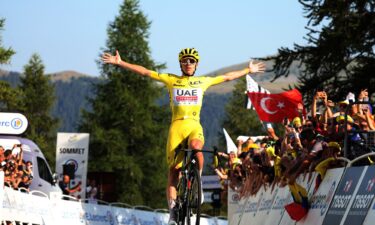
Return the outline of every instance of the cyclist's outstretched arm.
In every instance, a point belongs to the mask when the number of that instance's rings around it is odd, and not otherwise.
[[[118,51],[116,49],[116,55],[112,55],[109,53],[104,53],[101,58],[104,63],[106,63],[116,65],[133,72],[143,76],[150,76],[152,71],[142,66],[134,64],[129,63],[122,60]]]
[[[242,70],[237,71],[229,72],[223,75],[225,81],[230,81],[241,77],[249,73],[263,73],[265,70],[265,63],[261,62],[255,63],[252,62],[254,61],[250,61],[249,64],[248,68],[246,68]]]

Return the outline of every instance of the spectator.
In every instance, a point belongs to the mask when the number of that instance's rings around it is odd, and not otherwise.
[[[29,187],[31,183],[32,179],[31,180],[29,175],[23,174],[21,178],[17,180],[15,184],[12,186],[16,189],[20,189],[22,193],[23,192],[29,192]]]
[[[68,195],[68,196],[76,192],[82,191],[81,190],[81,186],[80,188],[81,183],[77,183],[79,184],[73,187],[70,187],[70,177],[67,175],[63,175],[63,180],[59,182],[59,186],[61,189],[63,193],[63,195]],[[69,200],[69,198],[67,197],[63,197],[64,200]]]
[[[88,197],[89,201],[97,203],[96,202],[98,192],[97,183],[96,185],[96,180],[92,179],[91,181],[90,179],[90,189],[88,193]]]
[[[317,165],[314,170],[318,173],[314,189],[314,193],[316,192],[326,173],[326,172],[329,168],[342,167],[343,165],[337,160],[341,153],[341,146],[336,142],[329,142],[327,148],[323,151],[323,155],[322,159]]]
[[[4,150],[3,146],[0,146],[0,172],[2,169],[3,171],[6,163],[5,155],[4,154],[5,150]]]
[[[275,130],[268,129],[270,125],[266,125],[268,137],[263,139],[258,146],[251,138],[245,139],[243,135],[238,138],[238,159],[234,153],[227,155],[229,168],[227,175],[218,169],[214,170],[221,178],[231,180],[230,187],[240,193],[240,196],[255,195],[262,185],[266,188],[272,184],[272,190],[275,185],[283,186],[288,185],[296,197],[299,192],[304,192],[295,181],[299,175],[309,173],[309,181],[313,171],[317,171],[316,190],[329,168],[342,167],[346,163],[338,158],[343,155],[342,148],[346,144],[350,159],[369,152],[375,152],[375,131],[375,121],[372,112],[371,104],[362,104],[362,106],[349,104],[355,100],[354,94],[349,93],[344,100],[340,101],[336,104],[328,98],[327,92],[319,91],[315,94],[311,107],[310,116],[307,120],[303,114],[303,106],[298,106],[299,116],[294,118],[290,124],[288,119],[284,119],[284,135],[275,134]],[[363,89],[359,94],[358,101],[368,102],[368,96],[367,89]],[[364,165],[375,164],[375,157],[365,159]],[[307,199],[297,199],[297,203],[304,204]],[[347,136],[347,143],[344,142]]]

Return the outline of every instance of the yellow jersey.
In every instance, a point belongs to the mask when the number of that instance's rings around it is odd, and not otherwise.
[[[176,120],[185,119],[193,119],[200,122],[200,113],[202,105],[204,93],[208,87],[224,82],[224,76],[209,77],[199,76],[201,77],[193,76],[179,76],[172,74],[159,73],[152,70],[150,77],[165,84],[168,90],[170,99],[170,105],[172,113],[172,122]]]

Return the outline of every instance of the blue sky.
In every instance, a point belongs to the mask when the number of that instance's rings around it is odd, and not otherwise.
[[[304,16],[302,6],[295,0],[272,0],[264,1],[242,0],[192,0],[188,1],[176,0],[140,0],[140,8],[151,23],[149,42],[153,59],[160,63],[166,63],[168,72],[180,74],[177,56],[180,49],[187,47],[194,47],[198,49],[201,59],[197,74],[205,74],[220,68],[247,61],[252,57],[263,57],[277,53],[277,49],[281,47],[292,47],[293,43],[304,44],[303,36],[307,33],[304,27],[308,23]],[[119,7],[124,0],[66,0],[62,1],[40,0],[0,0],[0,16],[6,20],[4,29],[1,33],[3,46],[13,48],[17,53],[12,57],[10,65],[0,65],[2,69],[21,72],[33,53],[38,53],[41,57],[48,73],[71,70],[95,76],[99,75],[98,67],[95,61],[99,56],[107,38],[106,30],[108,25],[118,15]]]

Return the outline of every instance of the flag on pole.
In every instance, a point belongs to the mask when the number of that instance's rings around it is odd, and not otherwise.
[[[233,152],[237,153],[237,147],[233,141],[230,137],[226,130],[225,129],[224,127],[223,130],[225,136],[227,147],[227,151],[228,155],[231,151],[235,151]]]
[[[248,92],[248,95],[251,100],[254,107],[260,119],[265,122],[272,122],[281,123],[286,116],[289,120],[293,120],[293,118],[299,116],[298,107],[301,103],[303,105],[301,93],[296,89],[291,90],[277,94],[271,94],[252,92]]]
[[[247,87],[247,92],[268,93],[267,94],[271,93],[268,90],[260,86],[250,75],[246,75]],[[251,101],[249,97],[248,99],[247,105],[247,109],[250,109],[255,110],[255,109],[252,103],[252,99]]]

